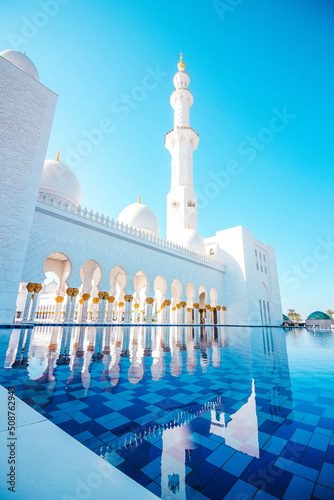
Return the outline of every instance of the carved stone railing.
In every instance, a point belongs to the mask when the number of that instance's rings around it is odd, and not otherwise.
[[[41,192],[40,191],[38,198],[38,202],[64,211],[76,216],[95,223],[130,236],[139,238],[148,242],[159,246],[193,258],[199,261],[204,262],[221,269],[223,268],[223,264],[219,261],[205,254],[190,249],[161,238],[139,230],[131,226],[125,225],[113,219],[87,209],[80,206],[76,207],[75,205],[56,196]]]
[[[164,143],[166,143],[166,139],[169,134],[173,132],[177,129],[177,130],[181,129],[192,130],[199,138],[199,135],[192,127],[188,126],[176,126],[176,127],[172,129],[165,134]]]

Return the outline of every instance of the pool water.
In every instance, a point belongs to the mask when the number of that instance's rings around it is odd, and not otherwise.
[[[334,332],[328,331],[225,327],[57,327],[39,326],[34,328],[0,329],[0,382],[4,387],[15,386],[17,396],[69,434],[136,481],[161,498],[247,500],[252,498],[266,500],[278,498],[286,500],[334,499]]]

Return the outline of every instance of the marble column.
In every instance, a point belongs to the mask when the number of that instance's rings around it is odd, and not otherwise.
[[[96,298],[93,298],[92,312],[91,317],[91,321],[94,323],[96,323],[98,319],[99,304],[100,300],[99,297],[94,297]]]
[[[105,322],[106,314],[106,300],[108,299],[109,295],[107,292],[99,292],[98,294],[99,300],[100,298],[98,313],[98,317],[97,321],[100,323],[104,323]]]
[[[83,304],[82,305],[81,316],[80,321],[82,322],[86,322],[87,320],[88,302],[90,298],[90,294],[86,293],[82,295]]]
[[[222,307],[221,312],[221,324],[225,325],[225,315],[226,307]]]
[[[32,297],[32,292],[34,291],[35,285],[34,283],[28,283],[26,286],[26,288],[28,292],[26,299],[25,307],[24,309],[22,321],[26,321],[28,320],[31,303]]]
[[[67,288],[66,292],[67,296],[66,306],[65,311],[64,322],[67,322],[69,319],[70,309],[72,301],[73,288]]]
[[[208,304],[205,305],[206,313],[206,324],[210,324],[210,312],[211,306]]]
[[[115,297],[113,296],[109,296],[107,300],[108,302],[107,318],[107,322],[110,323],[112,322],[113,318],[113,307],[115,299]]]
[[[199,324],[200,320],[199,319],[199,303],[193,303],[194,313],[194,324]]]
[[[216,306],[216,308],[215,308],[217,312],[217,323],[218,325],[221,324],[221,306]]]
[[[138,312],[139,307],[140,307],[138,303],[134,304],[134,310],[133,323],[138,323],[138,319],[139,311]]]
[[[165,309],[164,322],[164,323],[169,324],[171,323],[171,307],[170,309],[171,304],[171,300],[166,299],[164,302]]]
[[[62,296],[58,296],[55,298],[56,306],[54,318],[54,322],[60,322],[60,318],[62,306],[63,300],[64,302],[64,297]]]
[[[146,300],[146,322],[148,323],[152,323],[152,312],[154,300],[154,298],[147,297]]]
[[[124,302],[118,302],[117,315],[117,323],[122,323],[123,319],[123,314]]]
[[[210,323],[213,324],[214,324],[214,317],[215,307],[211,307],[210,310]]]
[[[182,301],[179,305],[180,305],[180,322],[183,324],[187,323],[186,322],[186,302]]]
[[[35,313],[38,302],[39,296],[39,292],[41,291],[42,287],[42,285],[40,284],[35,284],[34,289],[34,293],[31,300],[32,300],[32,305],[29,318],[29,321],[34,321],[35,319]]]
[[[124,322],[126,323],[130,323],[131,313],[133,297],[132,295],[126,295],[124,296],[125,304],[125,309]]]
[[[177,311],[176,307],[173,306],[171,309],[171,318],[170,323],[172,324],[176,323],[176,311]]]
[[[74,316],[76,304],[76,296],[78,295],[79,291],[79,289],[75,288],[71,289],[73,290],[72,295],[70,301],[71,307],[69,317],[69,322],[72,323],[74,322]]]

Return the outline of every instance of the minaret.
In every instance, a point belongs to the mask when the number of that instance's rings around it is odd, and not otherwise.
[[[165,135],[165,146],[171,154],[171,189],[167,197],[167,239],[173,241],[177,241],[178,237],[189,224],[189,227],[197,231],[197,198],[194,191],[193,182],[193,161],[192,157],[193,153],[197,148],[199,140],[198,134],[190,127],[189,118],[189,110],[193,103],[193,98],[192,94],[188,88],[190,81],[190,77],[186,71],[182,53],[178,65],[178,71],[175,75],[173,81],[175,89],[170,98],[170,103],[174,111],[174,128]]]

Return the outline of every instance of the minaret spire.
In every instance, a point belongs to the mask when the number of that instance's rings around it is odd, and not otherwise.
[[[197,148],[199,140],[199,135],[190,127],[189,111],[193,103],[193,97],[188,87],[191,79],[185,69],[185,65],[181,51],[178,66],[178,71],[175,75],[173,81],[175,89],[170,98],[170,103],[174,111],[174,128],[165,135],[165,146],[171,154],[171,189],[167,197],[167,239],[176,241],[181,232],[187,227],[187,223],[197,231],[197,198],[194,191],[193,182],[193,161],[192,157],[193,153]]]

